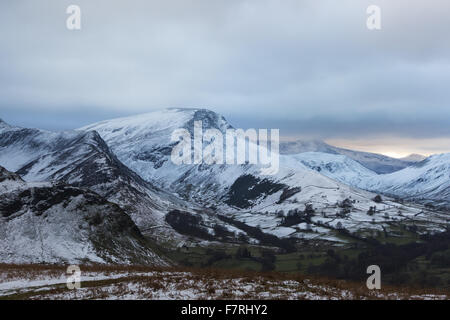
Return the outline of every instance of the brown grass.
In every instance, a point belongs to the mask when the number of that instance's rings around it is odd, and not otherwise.
[[[445,295],[450,298],[450,291],[443,289],[423,289],[387,286],[383,285],[381,290],[371,291],[366,288],[365,283],[353,282],[299,274],[272,272],[261,272],[215,269],[201,269],[180,267],[160,268],[142,266],[80,265],[82,272],[102,273],[106,274],[127,273],[131,275],[117,279],[112,279],[97,281],[89,281],[86,288],[90,291],[86,296],[98,299],[106,298],[110,294],[103,289],[107,286],[115,285],[112,291],[120,296],[126,294],[128,287],[128,283],[136,284],[139,292],[150,300],[154,294],[143,289],[150,288],[154,291],[164,290],[168,284],[173,285],[176,290],[186,290],[193,287],[201,293],[200,297],[207,298],[231,299],[236,298],[236,294],[228,288],[232,287],[231,281],[238,279],[240,285],[253,284],[255,289],[251,292],[243,292],[238,298],[251,299],[264,292],[281,299],[287,299],[284,281],[295,281],[296,291],[301,292],[305,291],[318,294],[326,298],[339,297],[341,291],[349,291],[355,299],[381,299],[374,293],[383,295],[382,299],[389,299],[390,294],[397,294],[396,298],[409,298],[416,295]],[[11,281],[15,279],[34,279],[44,276],[59,277],[66,272],[67,265],[24,265],[0,264],[0,281]],[[22,299],[45,298],[42,293],[31,293],[13,295],[13,298]],[[64,285],[45,291],[46,296],[68,292]],[[136,273],[147,273],[149,272],[157,273],[151,276],[132,275]],[[180,273],[185,271],[186,275],[181,276]],[[170,275],[165,274],[167,271]]]

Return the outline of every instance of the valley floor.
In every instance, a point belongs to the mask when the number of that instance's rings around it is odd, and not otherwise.
[[[427,290],[420,291],[400,289],[391,287],[376,291],[367,290],[364,283],[359,284],[349,282],[315,278],[308,278],[298,275],[275,273],[263,273],[219,270],[187,269],[159,269],[142,267],[102,266],[81,266],[81,289],[68,290],[67,282],[66,266],[26,265],[0,265],[0,299],[32,299],[36,300],[47,299],[53,300],[64,299],[102,299],[177,300],[198,299],[202,300],[211,299],[256,299],[325,300],[332,299],[336,300],[351,299],[433,299],[444,300],[449,299],[450,295],[446,292]]]

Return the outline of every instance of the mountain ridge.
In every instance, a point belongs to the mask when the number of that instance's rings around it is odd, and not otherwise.
[[[326,143],[320,140],[299,140],[295,141],[280,142],[280,154],[296,154],[306,152],[319,152],[333,154],[339,154],[344,155],[358,162],[365,167],[379,174],[391,173],[405,168],[415,163],[415,161],[407,161],[400,159],[393,158],[383,155],[375,153],[352,150],[333,146]]]
[[[345,156],[322,153],[307,153],[296,154],[292,157],[312,169],[318,171],[331,178],[346,184],[369,191],[382,193],[410,200],[419,201],[423,203],[433,203],[437,205],[450,206],[450,153],[433,155],[404,169],[388,174],[378,174],[361,166],[355,161]]]
[[[113,154],[108,146],[96,131],[73,131],[53,132],[37,129],[30,129],[10,126],[0,131],[0,164],[10,170],[18,173],[27,181],[33,182],[40,181],[60,181],[75,186],[88,188],[111,201],[120,205],[133,219],[143,229],[156,225],[164,224],[164,214],[168,211],[167,207],[185,207],[177,198],[146,181],[126,166]]]

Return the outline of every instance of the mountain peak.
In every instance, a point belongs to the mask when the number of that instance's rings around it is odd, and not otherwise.
[[[12,127],[2,119],[0,117],[0,128],[5,127]]]
[[[202,121],[203,129],[214,128],[223,131],[232,127],[224,117],[217,113],[208,109],[200,108],[169,108],[142,114],[108,120],[95,123],[78,129],[82,131],[96,130],[103,139],[117,142],[116,138],[125,141],[132,141],[137,144],[139,141],[151,139],[170,139],[171,134],[174,130],[182,128],[193,130],[195,121]]]
[[[12,125],[8,123],[2,119],[0,117],[0,131],[4,131],[17,130],[22,129],[22,128],[18,126]]]
[[[412,163],[399,159],[393,158],[383,155],[374,153],[352,150],[333,146],[319,140],[296,140],[298,141],[284,142],[280,143],[280,154],[297,154],[307,152],[317,152],[333,154],[339,154],[344,155],[358,162],[370,170],[380,174],[391,173],[403,169]]]
[[[2,166],[0,166],[0,182],[2,182],[6,180],[12,181],[16,181],[23,182],[22,178],[17,174],[9,171],[5,168]]]
[[[211,128],[218,129],[224,133],[227,129],[231,129],[232,127],[223,116],[211,110],[207,109],[195,109],[191,121],[188,121],[185,127],[189,130],[192,130],[195,121],[202,121],[203,129],[207,129]]]

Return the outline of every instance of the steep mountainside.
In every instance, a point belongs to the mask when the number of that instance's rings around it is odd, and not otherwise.
[[[320,194],[324,188],[330,190],[346,189],[349,195],[353,192],[347,187],[314,172],[303,166],[296,165],[295,168],[282,166],[277,174],[272,176],[261,175],[261,166],[249,164],[218,164],[208,165],[204,163],[178,165],[171,162],[171,153],[175,143],[170,140],[172,132],[179,128],[185,128],[192,131],[194,121],[202,120],[204,130],[212,128],[220,130],[224,135],[226,129],[232,128],[223,117],[211,111],[202,109],[171,109],[137,116],[105,121],[82,128],[82,130],[96,130],[108,144],[121,161],[145,179],[161,187],[176,192],[186,199],[204,205],[218,205],[226,203],[232,207],[243,208],[274,204],[274,196],[269,201],[268,196],[278,195],[278,200],[283,191],[294,188],[308,187],[313,189]],[[243,184],[254,191],[249,194],[237,193],[232,195],[233,190],[239,188],[239,184]],[[342,196],[341,191],[332,196],[339,200]],[[252,142],[250,147],[257,149]],[[282,157],[281,161],[286,162]]]
[[[36,129],[29,129],[10,126],[3,122],[0,126],[0,164],[9,170],[18,173],[25,181],[61,181],[75,186],[87,188],[100,194],[109,200],[118,204],[126,211],[141,228],[145,229],[156,224],[163,223],[164,214],[172,208],[184,207],[183,203],[173,196],[157,188],[143,179],[119,161],[97,132],[91,131],[87,132],[71,131],[57,133]]]
[[[0,258],[1,263],[103,263],[167,265],[167,262],[152,251],[134,223],[118,206],[107,201],[96,193],[60,183],[56,184],[48,183],[28,183],[22,180],[19,176],[0,167],[0,241],[1,245]]]

